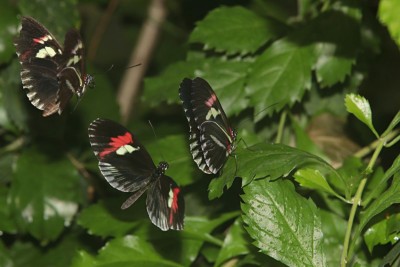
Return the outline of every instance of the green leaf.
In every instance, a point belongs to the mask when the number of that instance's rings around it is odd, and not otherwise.
[[[310,89],[311,73],[314,58],[312,46],[304,46],[288,38],[284,38],[273,43],[254,63],[248,77],[248,83],[245,91],[250,98],[250,104],[255,107],[255,114],[259,114],[261,111],[265,111],[262,115],[258,115],[257,118],[259,120],[267,115],[271,114],[275,111],[279,111],[284,105],[292,106],[295,102],[300,101],[306,89]]]
[[[296,119],[291,116],[291,123],[295,134],[296,140],[296,146],[297,148],[308,152],[318,156],[324,159],[325,160],[329,160],[328,158],[323,152],[311,139],[309,135],[303,127],[301,127],[299,123]]]
[[[29,0],[21,0],[17,2],[18,6],[21,11],[22,15],[30,16],[33,17],[46,27],[57,39],[60,44],[64,44],[64,37],[68,30],[74,26],[72,25],[78,26],[79,17],[78,10],[76,6],[76,0],[55,1]],[[57,21],[57,23],[53,22]]]
[[[23,129],[28,129],[27,122],[27,110],[24,105],[22,101],[28,101],[22,89],[21,85],[20,70],[21,70],[19,62],[15,59],[11,63],[8,68],[1,72],[0,80],[1,98],[7,114],[7,118],[5,118],[5,114],[2,114],[2,125],[8,128],[11,128],[10,121],[15,124],[18,128]]]
[[[80,182],[80,176],[73,166],[66,158],[62,159],[58,158],[50,158],[35,149],[27,149],[21,154],[16,165],[14,177],[10,192],[9,201],[10,201],[11,213],[17,224],[21,232],[28,232],[36,238],[44,243],[54,240],[59,237],[65,226],[68,226],[78,210],[78,204],[82,202],[83,192]]]
[[[244,109],[248,107],[248,101],[244,88],[247,71],[251,63],[245,61],[223,60],[208,59],[195,61],[179,62],[170,66],[159,76],[145,79],[145,90],[142,99],[144,101],[152,106],[156,106],[163,102],[170,104],[180,102],[178,94],[179,86],[184,77],[193,78],[196,76],[201,76],[207,80],[215,91],[227,115],[238,114]]]
[[[158,140],[146,146],[149,152],[152,156],[154,162],[157,164],[162,161],[167,161],[169,165],[169,168],[166,173],[167,175],[172,177],[178,184],[182,186],[194,183],[194,178],[200,176],[194,176],[192,175],[194,168],[193,159],[189,152],[187,136],[181,135],[170,135],[166,137]]]
[[[175,266],[183,266],[171,261],[163,259],[151,244],[145,240],[137,236],[127,235],[127,236],[115,238],[109,242],[101,249],[93,267],[100,266]]]
[[[249,106],[249,100],[246,96],[245,85],[248,69],[252,62],[240,61],[232,61],[209,60],[203,63],[202,70],[198,72],[202,77],[208,81],[213,89],[216,93],[227,116],[233,115],[237,115]]]
[[[342,250],[343,242],[347,225],[347,221],[335,214],[321,210],[319,212],[321,217],[322,227],[323,237],[324,235],[323,242],[324,251],[325,253],[327,266],[340,266],[340,257],[337,256],[342,254]]]
[[[123,211],[119,208],[122,203],[116,203],[108,198],[107,200],[107,205],[102,201],[84,209],[79,215],[78,224],[87,229],[90,234],[94,235],[98,235],[102,237],[117,236],[122,236],[132,229],[138,225],[138,221],[135,221],[134,218],[129,219],[122,216],[125,214],[134,214],[130,211]],[[115,203],[114,206],[110,203]]]
[[[305,99],[303,103],[304,107],[306,110],[307,114],[313,117],[326,113],[333,114],[340,117],[344,118],[348,114],[346,110],[345,105],[343,105],[343,100],[348,93],[354,91],[354,90],[345,89],[341,90],[336,90],[336,88],[327,88],[323,90],[319,90],[315,84],[311,88],[311,89],[308,95],[308,99]]]
[[[268,177],[272,180],[276,179],[280,177],[285,177],[297,168],[306,166],[309,164],[316,164],[333,171],[331,166],[322,159],[314,155],[295,148],[280,144],[271,144],[259,143],[246,149],[238,148],[234,152],[236,156],[236,161],[231,157],[225,165],[221,176],[212,180],[209,186],[209,198],[213,199],[222,195],[225,186],[229,189],[236,177],[242,177],[242,186],[243,186],[249,183],[254,179]]]
[[[95,264],[95,257],[83,250],[78,252],[78,255],[75,255],[72,262],[71,267],[93,267]]]
[[[229,231],[226,236],[224,240],[224,244],[220,250],[219,254],[214,266],[219,266],[228,260],[234,257],[247,254],[249,253],[249,249],[247,245],[249,243],[249,239],[247,234],[244,229],[242,219],[238,218],[229,229]]]
[[[400,254],[400,242],[397,242],[395,246],[390,250],[382,260],[379,265],[379,267],[390,266],[394,266],[394,263],[399,260],[398,259]]]
[[[0,241],[0,266],[13,266],[12,260],[8,250],[5,245],[4,245],[2,241]]]
[[[185,77],[192,77],[195,72],[195,70],[199,68],[200,64],[198,62],[188,61],[181,61],[168,66],[161,74],[155,77],[146,78],[144,81],[144,91],[141,100],[146,103],[153,107],[163,102],[167,102],[168,104],[177,103],[179,102],[178,90],[181,82]]]
[[[237,212],[222,213],[218,218],[212,219],[204,217],[185,217],[185,225],[183,231],[172,231],[164,232],[149,224],[144,224],[134,233],[137,235],[151,241],[153,245],[162,256],[167,259],[182,263],[185,266],[190,266],[198,256],[202,247],[205,242],[218,246],[222,246],[222,241],[211,234],[215,229],[228,221],[233,219],[240,214]]]
[[[212,244],[206,243],[205,243],[202,248],[200,252],[202,257],[203,256],[206,260],[206,261],[210,263],[214,263],[215,262],[219,252],[220,248],[217,246]]]
[[[389,189],[382,194],[381,194],[379,198],[375,199],[365,211],[361,214],[360,219],[360,223],[358,227],[355,232],[355,237],[358,237],[364,228],[371,219],[375,216],[388,208],[394,204],[400,203],[400,197],[399,193],[400,187],[400,178],[399,174],[396,175]]]
[[[239,53],[243,54],[255,52],[259,48],[268,41],[276,37],[277,33],[282,32],[283,27],[272,20],[260,17],[251,11],[242,7],[221,7],[213,10],[201,21],[197,23],[197,27],[193,31],[190,36],[190,43],[200,42],[204,44],[206,49],[214,49],[217,51],[225,51],[229,54]]]
[[[316,19],[310,23],[312,28],[313,28],[317,44],[316,45],[317,61],[315,65],[316,73],[318,81],[323,87],[331,86],[339,82],[343,82],[346,76],[350,74],[352,65],[355,64],[357,54],[360,44],[360,22],[344,13],[336,11],[329,11],[322,14]]]
[[[293,175],[295,179],[301,186],[306,187],[317,190],[320,190],[337,197],[338,198],[344,201],[346,201],[345,199],[334,191],[327,182],[325,178],[321,173],[319,170],[309,168],[305,168],[299,170]]]
[[[363,97],[359,95],[353,94],[347,94],[345,100],[345,104],[348,112],[353,114],[354,115],[362,122],[367,125],[370,129],[375,135],[377,137],[379,136],[374,127],[372,121],[372,114],[370,106],[368,101]]]
[[[3,64],[9,61],[15,54],[15,49],[13,43],[13,39],[17,32],[17,26],[18,22],[17,18],[17,14],[14,9],[10,2],[6,1],[0,2],[0,29],[2,29],[0,32],[0,64]]]
[[[388,224],[390,220],[400,220],[400,215],[396,214],[384,219],[368,228],[365,233],[364,236],[365,244],[366,242],[369,252],[371,253],[374,247],[380,244],[384,245],[385,244],[390,243],[395,244],[400,237],[400,232],[391,232],[387,229],[389,228]]]
[[[17,228],[13,219],[10,213],[10,208],[7,202],[8,192],[9,194],[9,189],[4,186],[0,184],[0,232],[13,233],[14,235],[17,231]],[[0,266],[2,266],[1,263]]]
[[[73,123],[74,121],[78,121],[85,126],[84,131],[82,131],[85,136],[80,138],[87,140],[87,126],[95,119],[100,117],[115,120],[119,120],[119,106],[117,105],[116,98],[115,89],[109,80],[104,72],[102,74],[101,72],[95,76],[96,87],[88,89],[81,101],[74,112],[68,117],[69,123]],[[70,107],[71,113],[73,106],[71,103]],[[93,72],[97,72],[95,69]]]
[[[290,266],[326,266],[325,258],[323,248],[323,234],[321,228],[321,219],[314,203],[310,200],[306,200],[295,192],[293,184],[288,181],[284,181],[278,180],[273,182],[269,182],[265,179],[254,181],[244,188],[244,194],[242,198],[244,202],[241,206],[244,214],[243,219],[247,225],[246,230],[254,240],[254,244],[264,253]]]
[[[350,199],[354,195],[363,176],[362,174],[366,167],[366,164],[362,160],[362,159],[351,156],[345,159],[342,163],[342,165],[337,171],[341,177],[344,177],[344,182],[332,179],[330,180],[332,185],[336,188],[336,192],[339,190],[346,193],[346,199]]]
[[[400,45],[400,22],[398,19],[398,14],[400,14],[400,4],[398,1],[394,0],[382,0],[379,4],[379,10],[378,12],[379,18],[383,24],[385,24],[389,30],[389,32],[393,39],[397,44],[399,47]]]
[[[383,176],[379,181],[373,188],[370,193],[366,196],[362,204],[365,206],[369,204],[369,203],[372,199],[380,197],[383,190],[387,185],[388,180],[392,177],[400,172],[400,155],[398,155],[394,161],[391,167],[387,170]]]
[[[80,242],[80,236],[76,233],[64,235],[60,240],[46,247],[40,247],[34,243],[17,241],[10,246],[6,252],[12,264],[8,265],[0,265],[3,266],[12,266],[16,267],[35,266],[67,267],[71,266],[72,259],[78,249],[82,249],[82,245]],[[0,263],[1,261],[1,250],[0,248]]]

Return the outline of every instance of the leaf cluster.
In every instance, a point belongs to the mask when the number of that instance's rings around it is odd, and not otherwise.
[[[381,0],[376,18],[376,8],[360,1],[285,1],[235,1],[226,5],[198,3],[199,10],[174,0],[166,6],[171,12],[144,82],[140,103],[134,107],[135,117],[127,126],[145,144],[155,163],[166,159],[171,167],[167,172],[183,189],[186,204],[185,227],[183,231],[163,232],[150,223],[143,198],[127,210],[120,210],[120,205],[128,196],[111,188],[98,171],[97,161],[89,147],[87,127],[96,117],[120,120],[115,87],[120,81],[122,69],[130,52],[127,40],[134,46],[133,35],[140,31],[132,21],[145,19],[147,1],[139,1],[135,12],[130,1],[121,1],[110,24],[111,30],[105,34],[95,59],[88,62],[88,73],[96,72],[96,89],[88,92],[76,111],[45,118],[27,100],[21,87],[20,70],[12,42],[18,27],[18,14],[29,15],[41,21],[60,41],[69,28],[81,25],[87,49],[93,36],[91,27],[106,4],[93,1],[22,1],[16,3],[0,2],[0,43],[4,44],[0,53],[0,230],[0,266],[249,266],[380,266],[399,264],[399,214],[400,160],[398,147],[400,118],[398,86],[400,82],[394,72],[400,59],[397,20],[393,16],[400,7],[395,0]],[[188,145],[188,127],[178,98],[178,88],[183,77],[206,79],[214,89],[232,125],[238,132],[237,148],[217,176],[203,175],[193,162]],[[158,137],[154,138],[146,120],[151,120]],[[110,64],[117,64],[113,71],[106,72]],[[87,22],[80,22],[78,9]]]

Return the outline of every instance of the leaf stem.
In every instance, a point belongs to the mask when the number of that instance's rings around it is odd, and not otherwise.
[[[355,195],[353,199],[353,202],[348,221],[344,242],[343,246],[343,250],[341,258],[341,267],[345,267],[349,256],[352,257],[348,253],[349,244],[352,231],[352,228],[357,209],[358,205],[361,203],[361,199],[362,195],[364,189],[369,175],[372,171],[374,165],[386,141],[387,135],[386,138],[379,138],[377,147],[373,154],[365,171],[364,176],[359,185]],[[356,238],[358,237],[353,237]]]
[[[377,139],[365,147],[364,147],[358,151],[354,154],[355,157],[362,158],[364,157],[373,151],[379,144],[381,142],[380,139]],[[400,129],[396,129],[386,135],[385,138],[386,142],[388,142],[394,138],[399,134],[400,130]]]
[[[287,110],[285,109],[282,113],[280,119],[278,129],[277,136],[275,142],[276,143],[281,143],[283,134],[284,127],[286,120],[287,114]]]

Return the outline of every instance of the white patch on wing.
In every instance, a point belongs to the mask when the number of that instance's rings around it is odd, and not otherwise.
[[[81,57],[77,55],[75,55],[71,58],[70,58],[67,64],[67,66],[69,66],[73,65],[77,63],[81,60]]]
[[[215,120],[217,117],[217,116],[221,114],[221,112],[216,110],[214,107],[211,107],[211,108],[207,114],[206,116],[206,120],[209,120],[212,116]]]
[[[169,191],[168,206],[170,209],[172,206],[174,195],[173,190],[170,189]]]
[[[116,154],[119,155],[125,155],[127,153],[131,153],[140,149],[140,147],[134,147],[130,145],[124,145],[120,147],[116,150]]]
[[[45,47],[41,49],[40,49],[36,55],[35,57],[40,58],[46,58],[48,56],[50,57],[54,57],[56,54],[55,50],[51,47]]]

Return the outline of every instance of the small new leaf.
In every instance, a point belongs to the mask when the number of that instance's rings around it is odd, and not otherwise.
[[[346,200],[332,189],[321,172],[315,169],[307,168],[303,168],[305,169],[298,170],[294,175],[295,180],[301,185],[301,186],[306,187],[313,189],[320,190],[327,192],[329,194],[333,195],[342,200],[346,202]]]
[[[376,137],[380,137],[379,136],[374,127],[372,121],[372,114],[370,106],[368,101],[363,97],[359,95],[353,94],[348,94],[345,98],[345,104],[348,112],[353,114],[354,115],[361,121],[369,127]]]
[[[315,205],[311,200],[307,200],[296,193],[292,182],[279,180],[273,182],[269,182],[265,179],[254,181],[243,189],[245,193],[242,197],[244,202],[241,206],[244,214],[243,219],[247,225],[246,230],[255,241],[254,243],[262,252],[279,261],[289,266],[326,266],[325,256],[323,250],[323,234],[321,228],[321,218]]]

